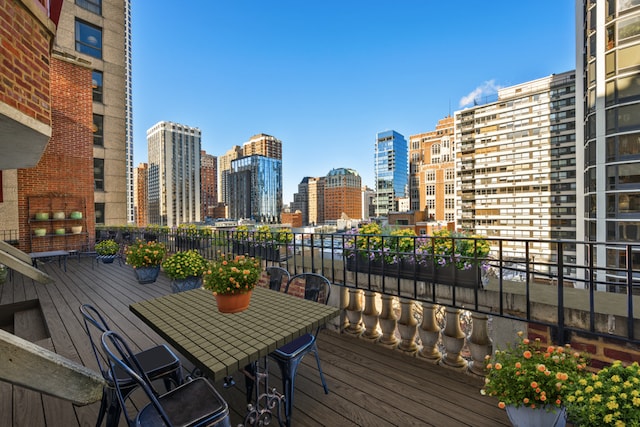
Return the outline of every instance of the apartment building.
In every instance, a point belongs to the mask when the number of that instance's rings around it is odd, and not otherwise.
[[[458,174],[458,227],[494,238],[515,239],[574,239],[576,230],[575,104],[575,72],[571,71],[539,79],[499,90],[497,101],[455,112],[455,138],[457,145],[456,169]],[[548,259],[552,249],[548,243],[534,242],[529,255],[539,260]],[[511,257],[520,259],[524,256],[521,243],[506,241],[502,252]],[[566,253],[568,261],[574,257],[575,253]]]
[[[228,189],[228,176],[231,171],[231,162],[236,159],[242,157],[242,147],[235,145],[223,155],[218,157],[218,202],[227,206],[229,205],[230,197]],[[228,216],[228,211],[226,216]]]
[[[217,157],[212,155],[208,154],[203,150],[201,153],[201,165],[200,169],[201,183],[201,218],[203,221],[207,217],[213,218],[213,209],[218,205],[217,176]]]
[[[374,167],[376,186],[376,216],[385,216],[388,212],[397,210],[395,200],[400,197],[405,197],[407,189],[408,179],[408,158],[407,143],[404,136],[393,130],[387,130],[389,131],[379,132],[376,136],[374,162]]]
[[[415,135],[409,136],[409,188],[410,210],[426,212],[426,217],[437,221],[456,222],[456,143],[454,137],[454,119],[451,115],[438,121],[435,130]]]
[[[577,191],[578,213],[577,232],[578,238],[590,241],[609,242],[613,244],[598,246],[596,259],[600,267],[615,267],[624,269],[631,263],[636,269],[640,263],[640,253],[634,250],[631,261],[626,258],[625,247],[613,245],[614,242],[631,243],[640,243],[640,2],[627,0],[611,0],[604,2],[588,1],[576,2],[577,71],[584,78],[577,79],[577,148],[578,180]],[[599,274],[621,274],[603,271]],[[583,259],[587,254],[579,253],[579,258]]]
[[[282,159],[282,142],[273,136],[261,133],[253,136],[246,142],[242,146],[242,156],[260,155],[271,158]]]
[[[149,195],[148,193],[149,169],[147,163],[140,163],[134,170],[134,224],[139,227],[144,227],[148,225],[148,199]]]
[[[308,222],[309,225],[319,225],[325,223],[325,209],[324,205],[325,201],[325,191],[326,177],[316,177],[308,179],[308,213],[309,217]]]
[[[309,181],[310,177],[306,176],[308,177],[304,177],[298,185],[298,192],[293,194],[293,199],[290,210],[293,212],[299,211],[301,215],[301,222],[304,226],[309,224]]]
[[[175,227],[183,223],[201,222],[200,193],[201,182],[200,177],[201,130],[197,128],[162,120],[147,130],[149,173],[149,222],[154,224]]]
[[[131,15],[130,0],[79,0],[63,2],[57,33],[52,49],[63,57],[76,58],[85,62],[92,71],[93,102],[92,107],[93,121],[94,195],[95,220],[97,224],[118,225],[133,221],[133,163],[131,65]]]
[[[360,175],[354,169],[342,168],[334,168],[325,176],[324,201],[324,221],[333,221],[341,219],[344,214],[349,219],[362,219],[361,190],[362,184]]]

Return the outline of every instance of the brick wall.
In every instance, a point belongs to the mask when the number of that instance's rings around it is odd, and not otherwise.
[[[95,233],[95,221],[93,191],[94,186],[93,171],[93,133],[91,69],[71,62],[53,57],[51,61],[51,85],[52,135],[43,155],[35,168],[18,170],[18,201],[20,232],[20,248],[29,252],[59,249],[74,249],[78,246],[94,239]],[[34,206],[29,210],[28,203],[37,196],[37,203],[47,203],[45,196],[57,203],[80,199],[84,201],[84,216],[86,220],[83,235],[32,239],[29,219],[33,218]],[[67,210],[73,209],[70,204]],[[48,208],[54,209],[55,205]]]
[[[571,337],[569,343],[573,349],[588,353],[591,359],[590,365],[590,369],[596,371],[605,366],[609,365],[616,360],[620,360],[626,365],[636,361],[640,360],[640,344],[633,345],[613,338],[590,338],[580,334],[574,333]],[[549,328],[541,325],[529,324],[528,329],[528,339],[534,339],[538,338],[544,343],[554,343]]]
[[[38,18],[33,15],[25,6],[22,1],[8,0],[0,2],[0,69],[0,102],[16,109],[30,117],[48,126],[51,124],[50,107],[50,90],[49,85],[50,71],[50,44],[52,35]]]

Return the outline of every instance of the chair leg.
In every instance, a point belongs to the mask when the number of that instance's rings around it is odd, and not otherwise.
[[[109,405],[108,401],[108,397],[107,397],[109,392],[107,389],[103,389],[103,393],[99,410],[98,418],[96,422],[96,427],[100,427],[105,416],[107,412],[107,409]]]
[[[314,343],[314,349],[312,350],[315,356],[317,363],[319,373],[322,385],[324,389],[325,394],[329,393],[328,387],[321,367],[321,364],[318,352],[317,346]]]

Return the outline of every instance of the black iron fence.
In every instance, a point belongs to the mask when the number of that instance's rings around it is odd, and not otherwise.
[[[350,289],[357,289],[469,310],[491,315],[541,324],[551,327],[558,342],[564,342],[570,332],[615,338],[638,344],[640,327],[640,244],[621,244],[569,241],[548,241],[529,239],[482,239],[462,235],[421,237],[411,236],[386,236],[351,234],[292,233],[285,236],[275,232],[267,238],[258,232],[199,229],[186,232],[103,229],[99,232],[128,245],[138,238],[165,242],[170,252],[192,249],[200,251],[206,258],[215,259],[222,253],[245,254],[261,258],[265,264],[283,266],[294,274],[311,271],[323,273],[334,283]]]

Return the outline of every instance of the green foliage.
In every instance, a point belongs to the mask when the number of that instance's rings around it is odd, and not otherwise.
[[[188,277],[200,277],[207,270],[208,264],[202,255],[197,250],[191,250],[187,251],[181,251],[174,254],[165,259],[162,263],[163,271],[172,279],[185,279]]]
[[[104,240],[99,242],[95,245],[95,249],[97,254],[102,256],[115,255],[118,253],[120,247],[118,243],[111,239],[107,239],[109,240]]]
[[[215,294],[235,294],[244,293],[254,288],[258,281],[262,272],[262,268],[259,260],[255,258],[242,255],[221,254],[218,259],[210,263],[208,268],[203,277],[203,288],[210,290]]]
[[[499,400],[498,406],[503,408],[510,404],[516,407],[525,406],[533,408],[543,407],[548,410],[564,405],[572,385],[587,375],[586,369],[587,359],[583,354],[572,351],[569,346],[561,347],[550,345],[544,347],[538,339],[532,341],[522,337],[524,333],[518,332],[520,342],[514,347],[510,346],[505,350],[497,350],[492,357],[487,356],[486,364],[487,374],[484,388],[480,391]]]
[[[619,426],[640,426],[640,366],[637,361],[625,367],[620,361],[615,361],[611,366],[603,368],[596,374],[580,379],[571,388],[572,393],[567,396],[567,408],[569,420],[582,427]]]
[[[135,268],[161,265],[162,262],[166,254],[166,248],[164,244],[156,241],[144,242],[146,241],[138,239],[136,242],[128,247],[126,253],[126,262]]]
[[[480,236],[467,233],[451,232],[449,230],[443,229],[433,233],[433,239],[427,238],[424,243],[420,248],[421,252],[435,255],[437,265],[444,266],[453,262],[457,269],[464,270],[470,269],[473,265],[482,264],[490,252],[490,247],[488,242]]]

